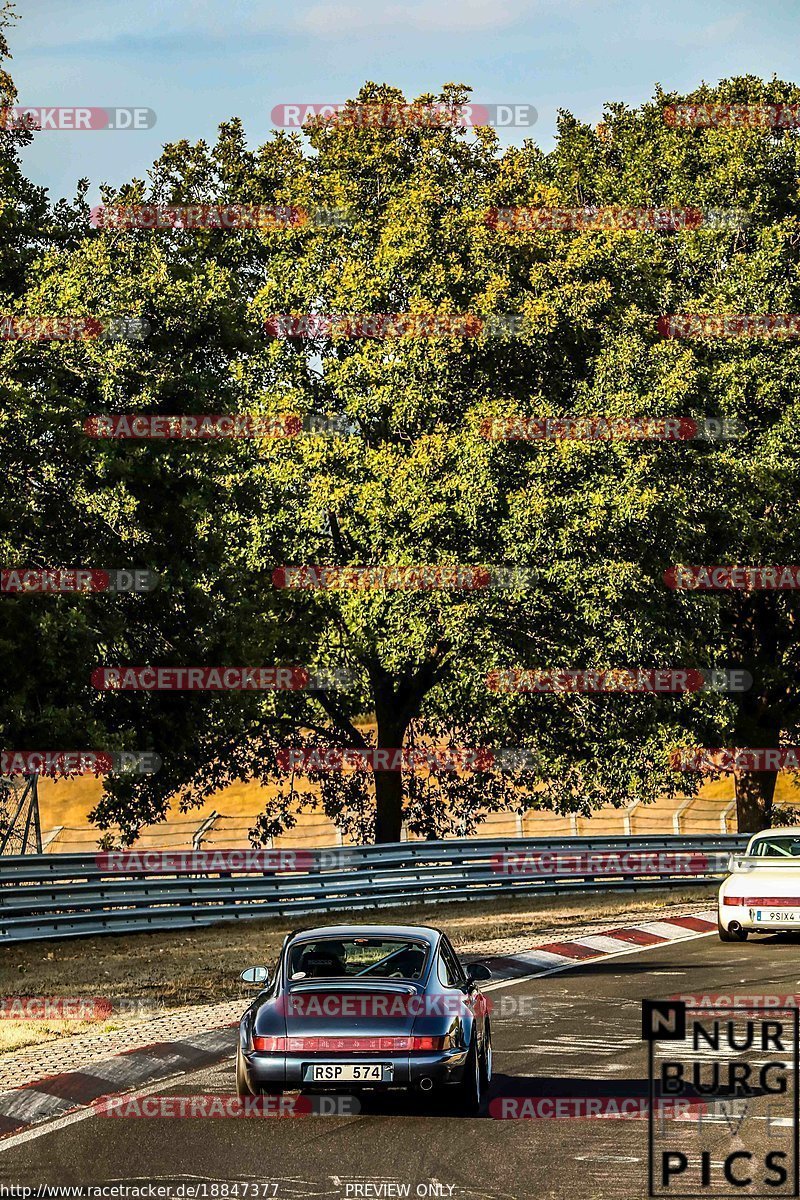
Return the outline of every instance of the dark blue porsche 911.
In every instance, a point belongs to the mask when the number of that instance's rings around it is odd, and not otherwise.
[[[477,1114],[492,1074],[491,1032],[487,1001],[476,985],[492,976],[485,964],[462,965],[445,935],[432,927],[376,926],[337,926],[293,932],[285,939],[273,978],[265,967],[252,967],[242,972],[241,979],[262,989],[242,1018],[236,1068],[237,1090],[240,1095],[274,1094],[293,1089],[347,1090],[402,1088],[426,1092],[441,1088],[457,1112]]]

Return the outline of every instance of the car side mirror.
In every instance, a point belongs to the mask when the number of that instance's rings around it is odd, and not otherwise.
[[[240,979],[244,982],[251,985],[262,985],[267,983],[269,979],[269,972],[267,968],[262,966],[253,966],[241,972]]]
[[[478,962],[470,964],[466,968],[467,983],[471,983],[485,981],[492,978],[492,973],[489,967],[483,963]]]

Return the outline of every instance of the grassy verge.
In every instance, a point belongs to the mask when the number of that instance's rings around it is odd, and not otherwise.
[[[78,1034],[112,1032],[141,1019],[137,1017],[119,1017],[100,1022],[94,1021],[58,1019],[44,1020],[10,1020],[0,1021],[0,1063],[2,1063],[2,1055],[46,1042],[51,1042]]]
[[[188,931],[165,931],[22,944],[0,948],[0,996],[95,997],[140,1004],[150,1009],[212,1003],[247,995],[237,976],[246,965],[274,963],[282,941],[289,929],[337,923],[429,924],[445,929],[456,947],[505,937],[564,935],[573,927],[645,919],[713,901],[716,888],[699,886],[673,890],[582,896],[495,898],[491,901],[411,905],[316,916],[248,920]],[[0,1020],[0,1053],[70,1034],[118,1028],[142,1018],[133,1011],[99,1022],[44,1020],[40,1021]]]

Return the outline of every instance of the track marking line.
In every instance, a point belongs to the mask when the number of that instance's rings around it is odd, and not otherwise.
[[[94,1106],[80,1108],[54,1120],[40,1123],[0,1140],[0,1153],[37,1138],[60,1130],[78,1122],[96,1116]],[[184,1071],[175,1076],[159,1080],[151,1086],[122,1093],[119,1095],[137,1098],[153,1094],[166,1085],[172,1084],[190,1072]]]

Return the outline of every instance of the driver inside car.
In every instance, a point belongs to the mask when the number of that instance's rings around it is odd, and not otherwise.
[[[346,975],[345,963],[346,957],[346,951],[344,945],[340,942],[331,941],[323,943],[307,949],[303,952],[298,969],[310,978],[332,977]]]

